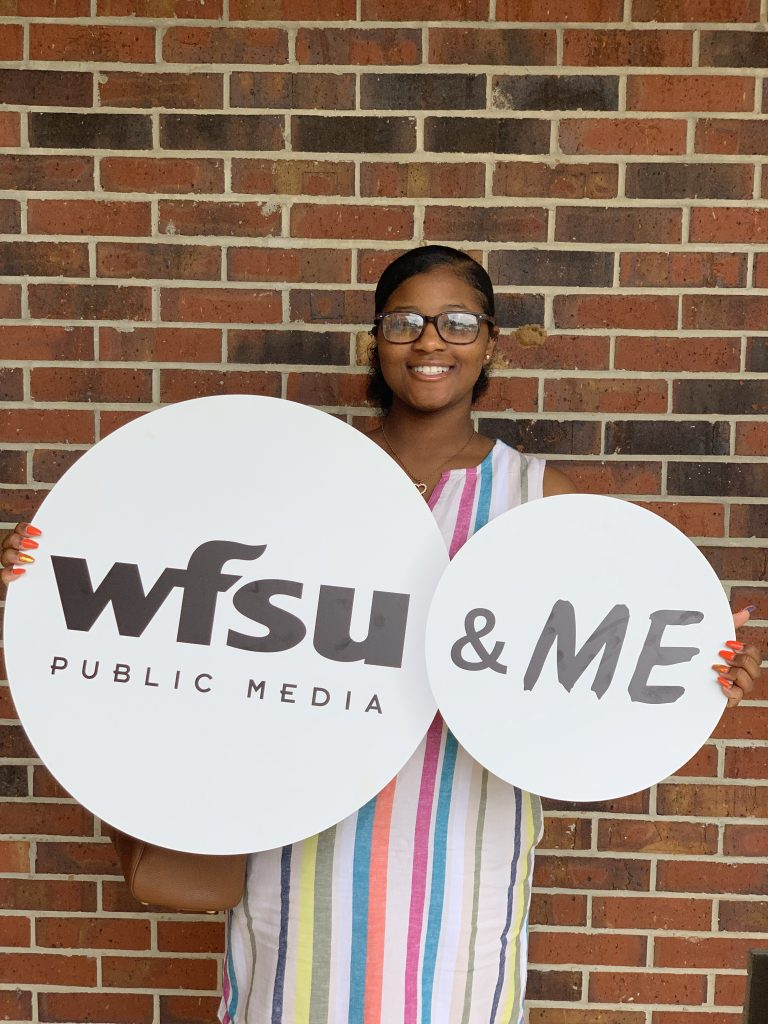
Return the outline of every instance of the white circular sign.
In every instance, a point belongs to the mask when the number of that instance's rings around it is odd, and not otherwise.
[[[726,703],[712,669],[719,647],[734,631],[726,596],[714,572],[692,542],[660,517],[635,505],[603,496],[563,495],[531,502],[501,515],[472,537],[455,557],[437,587],[428,618],[426,646],[431,685],[445,721],[468,752],[496,775],[519,787],[548,797],[573,801],[598,801],[640,791],[673,773],[693,755],[709,737]]]
[[[369,439],[329,415],[286,401],[248,396],[202,398],[161,409],[126,425],[87,452],[50,492],[34,521],[44,531],[35,566],[9,590],[5,622],[6,656],[13,697],[32,744],[61,784],[80,802],[120,830],[159,845],[192,852],[222,854],[277,847],[316,833],[351,814],[386,785],[420,743],[436,710],[425,672],[423,637],[429,601],[447,559],[444,542],[426,505],[400,469]]]

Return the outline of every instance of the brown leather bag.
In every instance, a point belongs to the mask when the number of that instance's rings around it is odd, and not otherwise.
[[[134,838],[110,828],[109,832],[127,884],[133,896],[145,905],[155,905],[174,910],[213,913],[231,908],[240,901],[244,886],[247,855],[209,855],[185,853],[156,846]]]

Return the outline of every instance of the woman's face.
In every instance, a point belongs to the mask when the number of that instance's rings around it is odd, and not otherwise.
[[[461,404],[471,405],[472,390],[486,360],[490,358],[495,339],[490,333],[488,324],[482,321],[477,339],[466,345],[449,344],[441,339],[434,324],[428,323],[419,339],[409,344],[394,344],[387,342],[379,330],[377,344],[382,374],[397,400],[412,408],[422,411],[435,411]],[[444,267],[411,277],[405,281],[392,293],[382,312],[409,311],[433,316],[445,311],[458,310],[484,314],[481,296],[468,282],[449,268]]]

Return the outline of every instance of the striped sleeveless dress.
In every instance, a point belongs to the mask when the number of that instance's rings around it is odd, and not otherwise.
[[[243,901],[229,914],[220,1019],[225,1024],[524,1024],[522,1003],[526,978],[527,922],[534,849],[540,837],[542,816],[539,798],[506,784],[479,765],[461,748],[438,714],[412,758],[384,790],[354,814],[319,835],[287,847],[250,855]],[[505,510],[542,495],[544,463],[498,441],[480,466],[444,472],[429,501],[452,557],[471,534]]]

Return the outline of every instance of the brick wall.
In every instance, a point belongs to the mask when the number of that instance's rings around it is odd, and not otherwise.
[[[477,414],[481,430],[562,463],[582,488],[634,498],[671,520],[701,544],[737,606],[757,604],[756,622],[744,633],[767,643],[768,443],[768,176],[761,165],[768,150],[766,0],[222,0],[0,0],[0,316],[0,522],[30,517],[47,489],[92,442],[155,405],[205,394],[241,392],[286,396],[367,423],[363,332],[370,321],[372,284],[389,257],[421,240],[453,242],[479,255],[499,287],[503,361]],[[714,737],[676,778],[631,798],[585,809],[552,804],[538,865],[529,995],[531,1024],[738,1024],[747,950],[768,941],[768,691],[765,683],[746,706],[725,716]],[[55,1022],[211,1022],[215,1013],[221,921],[156,913],[130,901],[98,823],[60,791],[27,744],[2,683],[0,894],[0,1019]],[[524,323],[545,324],[550,338],[540,347],[521,347],[512,329]]]

